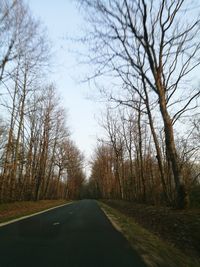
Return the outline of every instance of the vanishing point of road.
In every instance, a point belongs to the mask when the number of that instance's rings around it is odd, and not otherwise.
[[[47,212],[0,227],[0,267],[91,267],[144,267],[146,266],[138,255],[130,246],[128,242],[112,225],[98,205],[96,201],[92,200],[82,200],[77,202],[57,208]]]

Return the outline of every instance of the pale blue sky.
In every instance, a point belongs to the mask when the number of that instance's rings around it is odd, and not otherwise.
[[[89,159],[95,146],[96,141],[96,137],[100,129],[94,117],[98,113],[99,105],[87,99],[87,95],[91,93],[91,87],[89,90],[87,84],[83,84],[76,82],[80,79],[83,70],[83,66],[77,66],[77,63],[75,59],[75,55],[70,51],[74,48],[74,43],[65,37],[73,36],[78,36],[82,22],[81,17],[73,1],[67,0],[25,0],[27,1],[34,16],[40,19],[47,28],[48,35],[52,43],[53,56],[52,61],[54,65],[53,72],[47,76],[48,80],[47,83],[51,82],[55,82],[56,86],[61,97],[63,106],[68,110],[68,122],[72,135],[73,139],[81,150],[87,157]],[[76,44],[76,50],[78,47]]]

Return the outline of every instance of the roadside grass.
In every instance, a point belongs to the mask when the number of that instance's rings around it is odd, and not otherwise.
[[[119,231],[121,231],[130,243],[134,250],[136,250],[143,259],[147,266],[152,267],[200,267],[200,261],[192,257],[188,257],[182,252],[171,244],[159,239],[158,237],[142,227],[134,221],[134,219],[123,214],[117,210],[101,202],[98,202],[100,206],[106,214],[112,223],[115,228]]]
[[[28,215],[45,210],[49,208],[55,207],[64,204],[68,203],[67,202],[66,200],[42,200],[38,201],[23,201],[11,203],[0,204],[0,223],[6,222],[11,220],[15,219]]]

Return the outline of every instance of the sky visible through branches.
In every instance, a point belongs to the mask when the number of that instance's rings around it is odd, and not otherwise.
[[[49,2],[48,0],[26,0],[34,16],[40,19],[41,21],[47,29],[47,33],[52,45],[52,56],[51,61],[52,65],[50,73],[48,75],[48,81],[53,81],[57,88],[61,97],[63,105],[68,110],[68,121],[73,138],[78,146],[89,160],[90,158],[96,142],[97,134],[101,131],[95,118],[95,114],[97,114],[99,109],[99,105],[90,99],[91,91],[92,89],[88,87],[88,84],[79,82],[83,77],[81,72],[85,71],[82,66],[79,65],[76,60],[77,55],[74,52],[74,42],[69,39],[80,36],[81,21],[82,23],[81,16],[73,2],[62,0]]]
[[[61,97],[64,106],[68,111],[68,120],[72,136],[76,143],[83,152],[89,161],[94,150],[97,138],[103,134],[101,127],[98,124],[97,117],[100,117],[99,112],[101,104],[88,98],[97,92],[93,86],[88,85],[88,83],[81,83],[85,73],[89,75],[93,73],[88,67],[78,64],[79,57],[77,61],[78,53],[82,53],[83,47],[79,44],[70,39],[82,36],[82,28],[87,26],[82,16],[79,12],[77,7],[74,1],[67,1],[63,0],[55,1],[26,0],[34,16],[38,18],[39,17],[41,21],[47,29],[48,36],[51,42],[52,48],[51,69],[48,75],[47,79],[54,82]],[[114,80],[106,79],[103,80],[104,87],[109,81],[109,87],[115,87]],[[196,76],[195,87],[198,83],[198,73]],[[184,130],[183,125],[178,125],[178,129],[182,128],[182,133]]]

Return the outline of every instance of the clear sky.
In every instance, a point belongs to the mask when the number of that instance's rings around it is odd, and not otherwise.
[[[95,119],[95,117],[98,112],[99,108],[98,104],[88,99],[88,94],[91,94],[91,88],[86,84],[79,83],[80,78],[82,75],[83,66],[78,66],[74,55],[71,50],[74,48],[74,43],[67,38],[68,37],[78,36],[82,22],[81,16],[72,0],[26,0],[33,14],[37,18],[39,17],[42,22],[47,29],[48,36],[52,43],[53,56],[52,59],[54,65],[53,69],[53,73],[51,73],[47,76],[48,80],[47,83],[54,82],[62,99],[62,104],[68,111],[68,123],[72,134],[72,138],[80,149],[86,156],[89,159],[95,146],[96,141],[96,137],[100,129]]]

